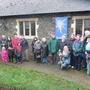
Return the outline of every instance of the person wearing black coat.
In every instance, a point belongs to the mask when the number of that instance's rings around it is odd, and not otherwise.
[[[70,44],[70,50],[71,52],[70,53],[71,57],[70,62],[71,68],[74,68],[75,64],[75,59],[74,58],[72,46],[75,40],[75,38],[74,34],[72,34],[69,40]]]

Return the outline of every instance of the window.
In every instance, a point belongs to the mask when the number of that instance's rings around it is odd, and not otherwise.
[[[90,30],[90,16],[76,16],[72,19],[74,20],[74,25],[73,30],[74,28],[74,34],[79,34],[84,35],[85,30]]]
[[[90,31],[90,19],[85,19],[84,22],[84,27],[85,29],[89,29]]]
[[[81,34],[82,36],[82,19],[77,19],[76,22],[76,34]]]
[[[19,25],[20,35],[23,35],[24,34],[23,29],[23,22],[19,22]]]
[[[18,35],[26,37],[33,37],[38,35],[36,35],[37,33],[36,27],[37,23],[37,19],[35,20],[27,20],[29,19],[25,20],[24,19],[22,20],[17,20],[18,29],[18,33],[17,31]]]
[[[90,19],[76,19],[76,34],[79,34],[84,35],[85,30],[90,30]]]
[[[25,21],[25,35],[29,36],[29,21]]]
[[[31,35],[34,36],[35,34],[35,22],[32,21],[31,24]]]

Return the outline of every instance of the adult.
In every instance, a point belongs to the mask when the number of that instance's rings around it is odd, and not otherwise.
[[[73,49],[73,53],[75,60],[75,66],[74,66],[76,70],[80,70],[81,69],[81,65],[82,61],[81,58],[81,54],[83,50],[83,44],[81,40],[79,33],[77,36],[76,34],[76,39],[73,44],[72,49]]]
[[[85,52],[87,61],[87,75],[90,75],[90,36],[88,36],[87,39],[87,43],[85,48]]]
[[[15,33],[13,38],[12,36],[12,45],[14,49],[16,48],[18,43],[20,40],[20,39]]]
[[[59,48],[61,51],[62,52],[65,45],[67,45],[69,48],[70,50],[70,43],[68,39],[67,40],[65,35],[64,34],[61,38],[59,45]]]
[[[36,58],[36,56],[34,48],[34,46],[35,42],[39,39],[36,37],[34,37],[31,44],[32,50],[32,58],[35,62]]]
[[[48,61],[48,52],[49,54],[48,50],[48,46],[46,38],[42,38],[42,63],[46,63],[47,65]]]
[[[22,59],[25,60],[29,60],[29,53],[28,48],[29,50],[29,45],[27,39],[23,38],[21,38],[22,51]]]
[[[1,47],[5,47],[7,50],[8,46],[8,41],[6,36],[4,35],[2,35],[1,42]]]
[[[42,58],[41,54],[42,46],[41,40],[38,39],[35,43],[34,46],[34,54],[35,52],[37,62],[41,62],[41,58]]]
[[[8,56],[9,62],[13,62],[14,54],[14,49],[13,49],[11,37],[8,37]]]
[[[87,43],[87,39],[90,34],[90,31],[89,30],[85,30],[85,34],[83,40],[83,61],[82,62],[83,68],[87,68],[86,55],[84,52],[85,52],[85,48]]]
[[[20,39],[15,33],[13,38],[12,36],[12,46],[14,50],[14,56],[16,61],[17,61],[17,57],[16,52],[17,46],[20,41]]]
[[[71,68],[74,68],[75,63],[75,59],[74,58],[72,46],[75,40],[75,38],[74,34],[71,34],[69,41],[70,43],[70,53],[71,57],[70,62]]]
[[[48,45],[49,53],[50,51],[52,58],[52,62],[51,60],[52,64],[56,64],[57,60],[57,56],[58,48],[58,41],[53,33],[51,36],[52,38],[49,40]]]

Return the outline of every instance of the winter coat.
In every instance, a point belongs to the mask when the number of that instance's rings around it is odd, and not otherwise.
[[[85,49],[85,50],[87,53],[86,57],[90,59],[90,43],[87,43]]]
[[[63,58],[62,59],[64,63],[69,64],[70,64],[70,52],[67,53],[63,51]]]
[[[12,44],[13,48],[16,48],[18,43],[20,40],[18,37],[13,37],[12,40]]]
[[[48,48],[50,53],[57,53],[58,51],[58,40],[56,38],[52,38],[48,43]]]
[[[64,47],[66,44],[69,48],[70,50],[70,44],[69,40],[65,40],[63,43],[60,39],[59,48],[62,52]]]
[[[83,41],[83,50],[85,53],[85,50],[87,42],[87,36]]]
[[[42,43],[42,57],[47,56],[48,56],[49,50],[48,52],[48,47],[47,43]]]
[[[3,47],[4,46],[7,50],[8,46],[8,41],[5,37],[5,39],[1,39],[1,47]]]
[[[8,58],[8,54],[7,50],[2,50],[1,53],[1,57],[3,62],[7,62]]]
[[[23,38],[21,43],[22,47],[23,50],[27,49],[29,47],[28,42],[27,40]]]
[[[70,51],[73,51],[72,47],[75,40],[76,39],[70,39],[69,42],[70,47]]]
[[[74,55],[78,56],[83,50],[83,43],[84,42],[80,41],[75,40],[72,46],[73,52]]]
[[[40,42],[36,41],[34,45],[34,53],[38,52],[36,51],[41,51],[42,47],[41,40]]]
[[[22,47],[21,46],[17,46],[15,49],[15,55],[19,57],[20,56],[22,55]]]
[[[34,45],[36,41],[37,40],[33,40],[31,44],[32,48],[32,52],[34,52]]]

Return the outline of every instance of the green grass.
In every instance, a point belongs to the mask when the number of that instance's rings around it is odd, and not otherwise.
[[[53,75],[49,75],[44,73],[38,72],[34,70],[22,68],[15,66],[9,65],[5,65],[0,63],[0,85],[4,85],[9,86],[20,88],[24,88],[24,90],[90,90],[89,88],[90,88],[90,87],[88,87],[82,86],[75,83],[71,81],[65,80],[59,77],[57,77]]]

